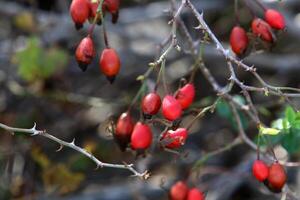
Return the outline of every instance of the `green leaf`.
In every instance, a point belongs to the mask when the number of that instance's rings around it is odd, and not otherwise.
[[[300,129],[300,119],[296,119],[298,120],[295,120],[293,124],[293,128],[298,129]]]
[[[283,138],[282,144],[285,149],[291,154],[296,153],[298,153],[300,149],[300,133],[299,135],[300,130],[292,129],[291,129],[290,133],[285,135]]]
[[[66,65],[68,60],[68,54],[64,51],[58,48],[54,48],[45,49],[41,47],[40,42],[37,38],[34,37],[27,40],[27,46],[22,50],[16,53],[15,56],[16,63],[18,64],[18,74],[25,80],[30,82],[38,80],[45,79],[51,76],[59,70],[63,69]]]
[[[283,130],[283,119],[279,118],[281,119],[278,119],[274,121],[271,123],[271,127],[279,130]]]
[[[63,68],[67,63],[68,59],[68,55],[62,50],[57,48],[50,48],[52,49],[48,49],[45,53],[44,62],[41,66],[44,68],[41,71],[41,76],[44,78],[50,77],[52,75],[58,70]]]
[[[231,117],[232,113],[228,104],[228,103],[223,100],[220,100],[217,104],[216,109],[218,114],[222,117],[229,119]]]
[[[296,114],[292,107],[288,106],[285,110],[285,116],[288,121],[288,122],[293,123],[296,117]]]
[[[270,128],[262,126],[259,126],[259,130],[260,134],[265,135],[276,135],[280,133],[280,130],[274,128]]]
[[[300,112],[296,112],[296,115],[295,120],[300,120]]]
[[[284,131],[288,131],[291,127],[291,125],[289,121],[287,120],[289,119],[284,118],[286,119],[282,119],[282,126]]]
[[[228,120],[234,128],[235,129],[237,129],[237,124],[232,112],[230,106],[227,102],[223,100],[219,100],[218,104],[217,102],[216,110],[218,115]],[[238,111],[238,114],[241,120],[242,125],[245,130],[248,126],[248,121],[246,117],[243,112]],[[245,104],[245,101],[243,97],[239,95],[237,95],[233,97],[237,102],[243,105]]]
[[[234,100],[242,105],[245,105],[246,103],[245,99],[240,95],[235,95],[233,98]]]
[[[270,132],[273,133],[268,135],[264,135],[264,137],[268,137],[268,139],[273,145],[276,144],[281,144],[290,154],[299,153],[300,149],[300,115],[299,113],[294,111],[291,107],[287,107],[284,112],[284,117],[275,120],[271,123],[271,127],[277,131]],[[276,134],[279,130],[282,134]],[[276,135],[271,135],[274,133]],[[264,144],[267,145],[269,144]]]
[[[17,53],[16,56],[17,63],[19,64],[18,72],[20,76],[24,79],[29,81],[34,79],[35,78],[36,70],[39,66],[41,56],[42,58],[42,53],[39,47],[39,42],[37,38],[32,38],[27,41],[28,42],[27,47],[23,50]]]

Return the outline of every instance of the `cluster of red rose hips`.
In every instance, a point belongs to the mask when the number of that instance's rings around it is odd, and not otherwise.
[[[270,166],[269,166],[263,161],[258,159],[253,163],[252,170],[253,174],[255,178],[259,181],[264,183],[267,188],[271,191],[277,193],[281,192],[282,189],[286,182],[287,178],[287,176],[283,166],[276,161]]]
[[[172,200],[204,200],[205,198],[205,194],[204,196],[203,192],[196,188],[193,188],[189,189],[185,182],[181,181],[178,181],[172,186],[169,192],[169,199]]]
[[[89,20],[92,25],[88,34],[85,38],[82,39],[77,48],[75,54],[76,59],[80,68],[84,71],[86,70],[88,66],[92,61],[95,56],[96,52],[92,38],[92,34],[94,29],[95,23],[102,24],[101,15],[99,15],[99,9],[100,0],[96,2],[92,2],[91,0],[73,0],[70,7],[70,13],[73,20],[75,24],[76,29],[82,28],[84,23]],[[99,62],[99,67],[102,72],[112,84],[120,69],[120,59],[117,53],[114,49],[109,47],[108,43],[106,41],[106,48],[102,51]],[[102,10],[100,10],[104,15],[107,12],[111,13],[112,17],[112,22],[116,24],[118,17],[120,2],[120,0],[104,0],[102,6]]]
[[[283,30],[285,27],[285,20],[282,14],[276,10],[272,9],[265,9],[264,14],[264,19],[263,19],[256,17],[252,20],[251,27],[253,35],[259,38],[268,43],[272,43],[275,42],[275,37],[274,33],[272,29],[279,30]],[[232,51],[238,56],[243,56],[246,51],[248,47],[249,41],[249,39],[245,29],[238,25],[237,25],[232,29],[230,37],[230,43]]]
[[[144,151],[150,147],[152,143],[152,133],[151,129],[147,123],[147,120],[151,120],[152,116],[158,114],[161,107],[161,113],[163,117],[174,124],[179,120],[182,114],[182,111],[186,109],[193,103],[195,95],[195,86],[191,83],[187,83],[182,87],[173,95],[169,94],[164,97],[162,101],[160,97],[156,91],[151,92],[144,96],[141,103],[141,109],[143,113],[143,118],[138,122],[134,125],[132,117],[129,111],[122,113],[118,119],[115,132],[114,137],[120,146],[122,150],[125,150],[128,145],[134,150],[139,152]],[[175,149],[181,147],[185,142],[187,138],[188,134],[188,128],[179,127],[177,125],[164,132],[160,137],[160,141],[163,147],[170,149]]]
[[[162,101],[156,90],[145,95],[141,102],[141,110],[144,116],[135,124],[130,112],[130,108],[119,116],[114,133],[114,137],[123,152],[130,145],[131,149],[139,152],[143,152],[149,148],[152,144],[153,135],[148,122],[152,119],[152,116],[157,115],[161,108],[161,115],[168,121],[173,123],[173,126],[164,131],[160,136],[160,144],[163,148],[174,149],[180,148],[185,142],[188,136],[188,128],[180,127],[180,121],[182,113],[185,110],[193,103],[195,95],[195,88],[193,82],[186,83],[173,94],[166,93]],[[77,29],[80,29],[88,19],[92,24],[88,35],[82,39],[76,50],[76,59],[81,69],[85,71],[95,56],[95,50],[92,35],[94,29],[95,23],[102,24],[102,18],[99,13],[100,2],[104,3],[100,9],[103,14],[109,12],[112,16],[112,22],[117,23],[120,0],[106,0],[94,2],[90,0],[73,0],[70,9],[70,13]],[[274,192],[280,192],[285,184],[287,177],[284,168],[276,161],[270,166],[261,160],[257,159],[252,166],[253,174],[257,180],[264,183],[268,189]],[[269,43],[273,43],[275,39],[272,29],[281,30],[285,28],[285,24],[284,17],[277,11],[273,9],[265,9],[265,20],[255,17],[252,22],[251,27],[254,35]],[[120,60],[118,55],[114,49],[110,48],[106,42],[106,48],[102,51],[99,62],[100,69],[112,83],[120,68]],[[196,188],[189,189],[185,182],[179,181],[170,188],[169,196],[171,200],[205,200],[204,194]],[[235,26],[232,30],[230,37],[230,44],[233,51],[236,55],[240,56],[244,54],[249,44],[249,39],[245,30],[239,26]]]

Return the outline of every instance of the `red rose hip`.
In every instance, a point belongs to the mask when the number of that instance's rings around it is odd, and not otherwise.
[[[203,192],[196,188],[193,188],[189,190],[186,200],[204,200],[205,198],[204,194],[203,193]]]
[[[169,199],[172,200],[185,200],[188,192],[188,188],[186,184],[182,181],[179,181],[175,183],[171,188],[169,194]]]
[[[265,12],[265,19],[268,24],[273,28],[279,30],[281,30],[285,28],[285,20],[282,14],[276,10],[272,9],[267,9]]]
[[[186,109],[187,108],[193,103],[195,95],[195,88],[193,84],[191,83],[189,83],[180,88],[176,95],[177,102],[178,101],[181,105],[182,109]]]
[[[273,41],[274,40],[272,31],[270,25],[263,20],[259,18],[254,18],[251,25],[252,31],[257,37],[259,37],[265,41],[268,42],[272,43]]]
[[[234,53],[238,55],[242,55],[246,50],[248,46],[249,41],[248,38],[246,31],[241,27],[239,26],[235,26],[232,30],[230,36],[230,42],[231,48]]]
[[[114,49],[110,48],[105,48],[107,49],[104,49],[100,57],[99,65],[100,69],[110,82],[113,83],[114,80],[120,69],[120,61],[119,57],[117,53]]]
[[[77,30],[81,28],[83,28],[82,27],[84,23],[87,19],[89,15],[89,9],[88,0],[73,0],[70,6],[70,14]]]
[[[144,150],[150,147],[150,146],[152,142],[152,132],[149,126],[148,125],[141,122],[138,122],[134,127],[131,137],[131,148],[134,150]]]
[[[125,151],[126,148],[130,141],[134,125],[132,118],[129,112],[123,112],[118,119],[114,136],[115,139],[119,145],[121,150],[124,151]]]
[[[155,92],[151,92],[144,97],[142,101],[142,110],[145,116],[146,115],[154,115],[159,111],[161,104],[161,100],[159,95]]]
[[[165,147],[172,149],[181,147],[185,142],[188,135],[187,129],[183,128],[179,128],[175,130],[169,130],[165,133],[164,134],[162,138],[166,143]]]
[[[89,1],[89,18],[88,16],[90,23],[93,23],[95,16],[96,18],[97,12],[97,11],[99,4],[98,2],[93,2]],[[99,13],[96,20],[96,23],[99,25],[101,25],[101,16]],[[104,16],[105,13],[104,4],[102,7],[102,12]]]
[[[182,110],[181,105],[173,96],[169,95],[168,95],[164,97],[162,104],[162,113],[165,118],[171,121],[173,121],[181,117]]]
[[[88,37],[83,38],[79,44],[76,50],[75,55],[77,62],[79,66],[82,70],[82,71],[86,71],[86,70],[88,66],[92,61],[95,55],[95,51],[93,41],[91,37],[90,36],[86,36]]]
[[[252,172],[254,176],[258,181],[262,182],[266,180],[269,174],[269,169],[265,162],[264,162],[260,160],[255,160],[252,166]]]
[[[105,0],[104,3],[104,5],[106,9],[110,14],[111,12],[112,18],[112,23],[116,23],[118,19],[119,15],[120,0]]]
[[[117,12],[119,10],[120,4],[120,0],[104,0],[104,3],[108,12],[113,13]]]
[[[268,182],[270,187],[276,191],[281,191],[281,190],[285,184],[287,179],[287,176],[285,171],[282,165],[276,162],[271,165],[269,169]]]

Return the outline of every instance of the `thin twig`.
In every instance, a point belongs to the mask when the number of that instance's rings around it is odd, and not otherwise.
[[[102,167],[112,168],[123,169],[131,171],[133,175],[140,178],[145,179],[149,178],[150,175],[149,175],[148,171],[141,173],[137,171],[133,168],[133,164],[115,164],[107,163],[103,162],[98,159],[92,154],[86,150],[80,147],[75,144],[75,140],[74,138],[72,142],[66,142],[48,133],[44,130],[37,130],[36,127],[36,123],[32,128],[28,129],[18,128],[8,126],[4,124],[0,123],[0,128],[1,128],[8,131],[12,133],[19,132],[26,133],[31,136],[38,136],[36,135],[42,136],[51,140],[59,144],[60,146],[61,147],[57,150],[59,151],[64,147],[68,147],[82,154],[90,159],[96,164],[96,168],[98,169],[99,167],[104,168]]]

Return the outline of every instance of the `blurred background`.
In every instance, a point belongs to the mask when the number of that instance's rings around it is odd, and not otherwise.
[[[121,72],[112,86],[99,71],[98,64],[99,54],[104,47],[101,28],[97,27],[94,34],[94,40],[97,47],[97,56],[84,74],[79,68],[74,57],[75,50],[79,42],[87,33],[87,23],[82,30],[76,31],[69,15],[69,6],[72,1],[50,0],[0,0],[0,122],[15,127],[31,128],[36,121],[38,129],[46,129],[50,134],[69,142],[76,137],[76,144],[85,148],[92,152],[102,161],[113,163],[134,163],[139,171],[150,170],[152,177],[146,181],[131,177],[128,171],[107,168],[96,170],[94,163],[71,149],[65,148],[58,153],[54,151],[60,147],[53,142],[42,137],[29,137],[19,132],[14,136],[0,129],[0,199],[28,199],[93,200],[168,199],[167,191],[174,182],[189,177],[188,185],[200,187],[207,195],[207,200],[264,200],[279,199],[280,196],[272,194],[251,177],[251,164],[255,157],[255,152],[245,145],[239,145],[231,150],[210,159],[203,165],[197,165],[196,170],[191,171],[192,167],[206,153],[221,147],[232,141],[237,134],[227,103],[219,104],[215,114],[208,114],[194,125],[191,135],[179,155],[163,151],[153,145],[146,158],[136,158],[133,152],[121,152],[106,129],[109,120],[114,119],[121,113],[125,111],[141,85],[136,78],[147,70],[149,62],[153,61],[158,54],[158,45],[169,35],[170,29],[167,23],[170,17],[166,11],[171,7],[168,1],[148,0],[122,0],[119,23],[115,25],[111,24],[109,17],[106,21],[110,45],[118,51],[122,64]],[[277,34],[277,43],[273,46],[254,44],[252,48],[257,50],[244,60],[247,64],[255,65],[264,79],[273,85],[299,87],[300,59],[300,0],[284,0],[282,1],[263,1],[269,7],[275,7],[283,13],[287,21],[287,30]],[[229,33],[235,24],[233,0],[193,0],[199,11],[203,10],[205,18],[218,38],[228,47]],[[192,63],[190,56],[183,53],[172,52],[167,61],[167,79],[174,92],[178,86],[178,80],[183,77],[188,77]],[[260,114],[266,125],[283,115],[286,105],[282,99],[253,93],[253,99]],[[229,74],[225,69],[226,62],[212,45],[207,45],[204,52],[204,61],[220,83],[226,83]],[[300,143],[300,133],[297,128],[292,138],[278,138],[276,148],[284,155],[288,154],[292,160],[299,161]],[[197,99],[193,107],[207,105],[216,98],[212,89],[201,73],[197,73],[195,84],[197,91]],[[290,188],[295,191],[300,191],[298,168],[288,168],[288,180]],[[195,39],[201,36],[192,29],[197,25],[195,19],[187,11],[181,16]],[[248,31],[251,18],[249,11],[241,4],[239,15],[242,24]],[[249,137],[255,139],[257,129],[246,117],[242,116],[245,128]],[[255,79],[244,71],[238,71],[239,78],[250,85],[257,85]],[[147,87],[152,88],[156,79],[154,75],[147,82]],[[134,115],[138,120],[139,105],[135,106]],[[262,15],[260,8],[253,4],[258,16]],[[235,88],[236,98],[240,98],[238,88]],[[179,36],[179,44],[186,44]],[[159,127],[154,127],[153,131],[159,132]],[[183,124],[192,118],[186,117]],[[299,105],[299,101],[294,100],[295,105]]]

